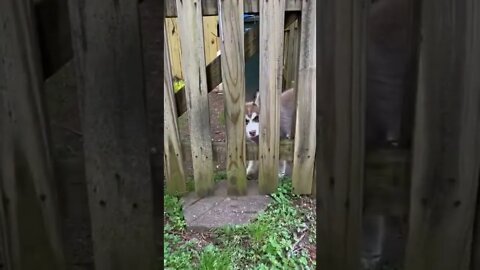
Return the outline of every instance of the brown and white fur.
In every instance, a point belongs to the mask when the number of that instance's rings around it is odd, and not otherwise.
[[[280,97],[280,139],[294,139],[295,115],[295,92],[293,88],[290,88],[282,93]],[[258,90],[254,101],[247,102],[245,106],[245,113],[246,135],[247,139],[258,144],[260,129],[259,117],[260,113],[260,100],[259,93]],[[251,179],[256,177],[258,173],[258,161],[250,160],[248,163],[246,171],[247,175],[247,178]],[[280,178],[285,176],[287,171],[287,161],[283,160],[280,161],[279,172],[278,174]]]

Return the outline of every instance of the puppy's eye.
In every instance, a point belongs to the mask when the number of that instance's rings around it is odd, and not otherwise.
[[[249,120],[247,119],[245,119],[245,123],[248,124],[249,122]]]
[[[253,121],[258,121],[258,115],[254,117]]]

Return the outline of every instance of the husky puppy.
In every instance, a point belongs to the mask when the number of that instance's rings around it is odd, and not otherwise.
[[[294,135],[295,121],[294,117],[295,113],[295,92],[293,88],[290,88],[282,93],[280,97],[280,139],[293,139]],[[258,90],[257,92],[254,101],[247,102],[245,105],[245,115],[246,135],[247,139],[258,144],[259,140],[260,126],[259,120],[260,108],[260,98]],[[250,160],[248,163],[246,171],[248,179],[255,179],[258,175],[258,161]],[[278,174],[280,178],[286,176],[287,165],[287,161],[283,160],[280,163],[279,172]]]

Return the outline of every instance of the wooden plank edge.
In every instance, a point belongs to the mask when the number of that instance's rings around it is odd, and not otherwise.
[[[203,16],[218,16],[218,7],[216,1],[207,1],[208,7],[204,8],[202,12]],[[176,0],[165,0],[165,9],[164,13],[166,18],[177,17],[177,10],[175,4],[168,3]],[[301,11],[302,1],[300,0],[286,0],[285,5],[285,11]],[[244,13],[259,13],[259,6],[254,7],[253,5],[249,4],[245,0],[244,5]],[[256,1],[257,5],[260,1]]]

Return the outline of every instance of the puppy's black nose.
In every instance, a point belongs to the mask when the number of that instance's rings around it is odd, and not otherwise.
[[[254,136],[256,135],[256,132],[254,131],[249,131],[249,135]]]

